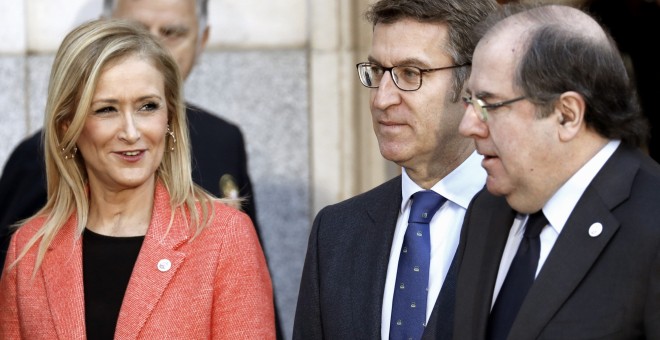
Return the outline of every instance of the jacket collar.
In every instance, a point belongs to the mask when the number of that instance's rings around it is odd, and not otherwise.
[[[510,334],[510,338],[533,338],[538,336],[544,327],[577,287],[621,225],[620,221],[611,212],[630,196],[634,178],[640,166],[640,161],[633,151],[624,146],[620,146],[598,173],[581,197],[558,238],[550,254],[521,307],[518,318],[512,327]],[[589,229],[596,224],[602,225],[602,232],[596,236],[590,236]]]
[[[158,181],[154,193],[154,206],[151,221],[126,291],[117,324],[116,338],[133,338],[138,330],[142,328],[169,283],[183,262],[186,254],[181,246],[189,240],[193,232],[189,228],[188,216],[178,211],[173,215],[170,203],[170,196],[163,184]],[[84,296],[82,265],[82,239],[76,230],[77,222],[75,211],[62,228],[52,243],[40,269],[43,274],[48,301],[56,326],[59,338],[67,339],[84,338],[85,333]],[[171,217],[173,222],[170,228]]]

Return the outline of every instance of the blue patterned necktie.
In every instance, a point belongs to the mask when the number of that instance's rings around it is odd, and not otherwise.
[[[503,340],[507,338],[511,327],[525,298],[527,293],[534,281],[540,254],[540,240],[539,235],[548,222],[542,211],[533,214],[529,217],[525,227],[524,236],[510,267],[489,317],[487,339],[492,340]]]
[[[390,329],[390,339],[411,339],[416,340],[421,338],[425,327],[429,276],[430,246],[429,223],[436,212],[447,199],[430,190],[416,192],[412,197],[412,205],[399,260],[392,306]]]

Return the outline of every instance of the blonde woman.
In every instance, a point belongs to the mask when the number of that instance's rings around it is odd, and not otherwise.
[[[175,61],[146,30],[132,23],[109,20],[85,23],[68,34],[57,53],[50,79],[44,127],[44,136],[48,189],[48,199],[45,207],[21,226],[12,238],[0,284],[0,339],[54,339],[132,339],[273,339],[275,332],[271,283],[266,263],[251,221],[247,215],[230,207],[193,184],[191,177],[189,142],[181,90],[181,78]]]

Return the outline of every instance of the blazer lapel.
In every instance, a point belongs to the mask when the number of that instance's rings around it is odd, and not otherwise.
[[[487,324],[493,296],[493,291],[499,268],[502,253],[516,214],[508,205],[503,197],[494,196],[483,189],[475,198],[467,212],[461,233],[461,238],[456,255],[459,266],[459,271],[457,279],[454,333],[454,338],[476,339],[485,337]]]
[[[587,200],[575,207],[581,211],[590,213],[572,214],[559,237],[532,287],[522,305],[517,318],[512,327],[510,335],[513,338],[521,338],[536,337],[579,284],[606,245],[619,227],[619,223],[593,192],[589,191],[582,196]],[[588,228],[595,223],[599,223],[603,226],[602,233],[597,237],[590,237]]]
[[[364,207],[365,215],[358,220],[362,224],[356,234],[357,239],[355,243],[360,247],[359,253],[364,256],[358,256],[352,264],[352,282],[347,283],[356,288],[351,290],[352,296],[352,316],[356,323],[363,326],[355,327],[360,333],[356,334],[356,338],[380,338],[383,294],[392,241],[401,203],[401,181],[400,176],[390,182],[371,204]]]
[[[155,191],[154,208],[150,224],[128,285],[118,319],[115,338],[129,339],[138,337],[141,330],[161,297],[167,286],[183,263],[186,253],[178,249],[189,239],[189,231],[183,215],[177,212],[169,232],[168,229],[171,213],[169,195],[159,181]]]
[[[491,210],[492,215],[488,216],[478,216],[477,223],[488,226],[485,233],[481,235],[473,235],[474,239],[478,239],[477,243],[481,244],[483,264],[479,267],[472,269],[478,272],[477,280],[474,284],[478,282],[488,282],[486,285],[481,284],[479,289],[474,292],[476,300],[475,303],[477,307],[478,315],[485,317],[476,318],[481,321],[476,325],[478,334],[486,334],[488,317],[490,314],[493,296],[493,292],[499,269],[501,259],[501,255],[503,251],[516,215],[516,212],[508,206],[505,199],[502,198],[492,203],[496,208]],[[495,204],[499,204],[498,208]]]
[[[82,265],[82,240],[76,231],[77,219],[73,215],[64,225],[48,249],[40,269],[43,275],[44,285],[49,306],[59,339],[85,339],[84,295]]]
[[[535,338],[574,291],[620,226],[620,222],[610,211],[628,197],[634,176],[639,167],[639,160],[624,148],[620,147],[605,165],[587,188],[575,207],[549,255],[535,282],[532,286],[519,312],[518,317],[512,326],[510,338]],[[588,231],[596,223],[601,223],[602,231],[599,235],[591,236]]]

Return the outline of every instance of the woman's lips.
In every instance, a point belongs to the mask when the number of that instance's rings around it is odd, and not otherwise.
[[[126,151],[116,152],[116,154],[120,156],[120,158],[126,161],[133,162],[139,161],[143,156],[145,154],[145,150],[129,150],[131,151]]]

